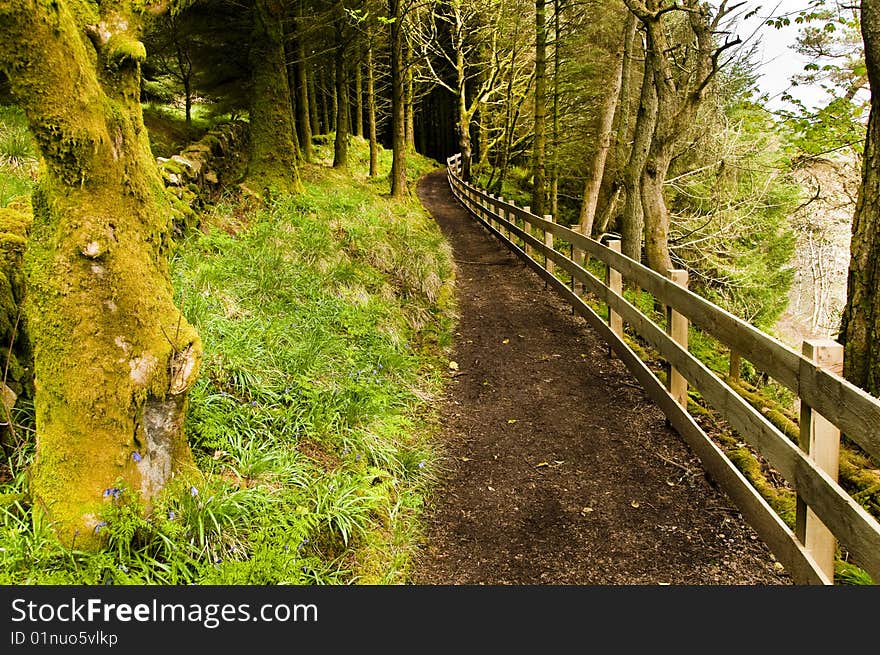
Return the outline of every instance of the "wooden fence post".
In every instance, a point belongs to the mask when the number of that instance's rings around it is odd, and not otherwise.
[[[497,228],[497,224],[495,223],[494,218],[495,209],[494,204],[495,196],[490,193],[486,193],[489,197],[488,206],[488,219],[489,225]]]
[[[554,236],[552,232],[545,230],[544,233],[544,245],[553,250],[554,246]],[[545,255],[545,270],[552,275],[555,274],[555,263]],[[553,215],[545,215],[544,219],[552,223],[554,219]]]
[[[688,349],[688,319],[668,305],[666,309],[667,319],[667,332],[677,344],[686,350]],[[688,386],[687,381],[675,368],[667,363],[667,388],[670,394],[677,403],[686,409],[688,400],[687,391]],[[669,269],[666,276],[674,283],[686,288],[688,284],[688,271],[680,269]]]
[[[838,481],[839,462],[840,430],[801,400],[799,445],[802,450],[825,472],[834,480]],[[795,533],[817,564],[830,580],[834,580],[834,564],[837,546],[836,538],[815,515],[802,499],[798,495],[796,510],[796,524]],[[811,339],[803,341],[802,350],[803,355],[818,367],[838,374],[842,374],[844,347],[832,339]]]
[[[623,291],[622,282],[622,276],[620,272],[614,269],[611,265],[607,265],[606,270],[606,284],[610,290],[618,295],[622,296]],[[623,337],[623,323],[622,318],[617,312],[613,311],[609,303],[608,309],[609,315],[608,319],[610,328],[615,335],[622,339]],[[621,253],[621,240],[617,239],[607,240],[607,247],[618,254]],[[610,351],[614,351],[609,346]]]
[[[526,243],[523,238],[522,244],[526,254],[529,258],[533,256],[532,247]],[[522,227],[522,231],[528,234],[531,234],[530,224],[523,218]],[[526,213],[530,213],[530,206],[524,206],[523,209]]]
[[[505,201],[502,195],[498,195],[499,207],[499,214],[500,218],[506,221],[509,217],[507,212],[502,206]],[[510,236],[509,230],[503,225],[499,225],[499,228],[502,234],[509,240]]]
[[[586,253],[582,250],[572,245],[570,259],[579,266],[584,267],[586,263]],[[585,292],[585,287],[583,283],[579,281],[573,281],[572,290],[579,295],[583,295]]]

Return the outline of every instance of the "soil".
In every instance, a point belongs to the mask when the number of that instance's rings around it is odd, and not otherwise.
[[[411,583],[421,585],[771,585],[792,583],[763,542],[745,522],[728,497],[709,480],[696,457],[622,363],[610,354],[602,339],[532,272],[482,227],[452,198],[443,170],[422,178],[417,193],[450,242],[456,262],[460,318],[452,357],[459,370],[452,370],[441,412],[443,459],[438,486],[425,513],[425,540],[415,558]]]

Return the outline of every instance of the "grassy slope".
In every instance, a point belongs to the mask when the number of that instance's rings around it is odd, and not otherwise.
[[[365,178],[366,143],[354,140],[350,174],[312,165],[304,173],[306,192],[261,210],[247,211],[232,204],[220,204],[206,222],[210,227],[180,245],[174,261],[174,284],[187,317],[198,327],[205,344],[205,365],[191,401],[188,430],[202,473],[173,485],[148,520],[139,518],[136,499],[123,489],[108,495],[105,531],[111,548],[97,556],[61,550],[31,518],[26,502],[7,502],[0,524],[0,583],[212,583],[227,584],[396,583],[405,581],[411,552],[418,538],[418,518],[437,455],[430,441],[432,418],[430,402],[442,389],[443,354],[454,319],[451,254],[441,235],[415,200],[399,204],[382,197],[388,183]],[[20,450],[2,494],[24,492],[24,467],[30,452]],[[415,157],[414,175],[429,169],[433,163]],[[383,172],[389,168],[388,153],[383,153]],[[328,158],[327,147],[320,147],[318,157]]]

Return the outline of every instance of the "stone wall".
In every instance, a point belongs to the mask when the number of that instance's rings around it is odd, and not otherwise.
[[[207,204],[216,201],[224,188],[237,182],[243,177],[247,163],[248,124],[243,121],[235,121],[217,125],[198,141],[188,146],[180,153],[169,158],[157,158],[166,186],[173,195],[175,232],[179,235],[198,226],[198,214]]]

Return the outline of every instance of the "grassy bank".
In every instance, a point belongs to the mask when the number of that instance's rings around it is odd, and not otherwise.
[[[179,245],[173,263],[173,279],[180,306],[202,336],[206,354],[201,376],[192,394],[187,429],[201,472],[171,485],[148,518],[141,518],[137,498],[121,486],[110,494],[103,519],[109,548],[96,556],[63,549],[52,540],[46,528],[33,523],[26,493],[26,466],[32,455],[32,440],[18,447],[9,460],[0,493],[5,494],[0,529],[0,583],[175,584],[296,584],[403,583],[418,536],[418,519],[438,455],[431,442],[432,400],[442,391],[443,351],[448,344],[454,317],[451,255],[439,231],[415,200],[400,203],[382,197],[388,183],[365,178],[366,143],[355,139],[350,173],[310,165],[304,172],[305,192],[265,208],[247,209],[232,201],[218,204],[203,222],[203,229]],[[414,175],[433,167],[431,162],[417,157]],[[29,429],[26,411],[18,417],[23,431]],[[383,170],[389,169],[388,153],[383,153]]]

